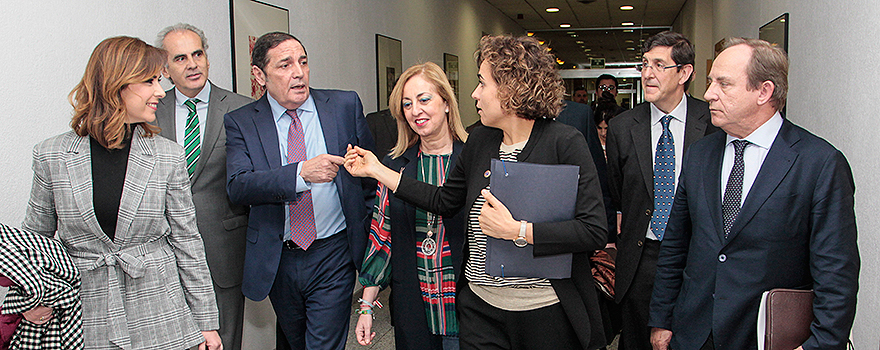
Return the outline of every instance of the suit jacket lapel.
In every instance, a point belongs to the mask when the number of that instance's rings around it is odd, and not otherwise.
[[[791,148],[799,141],[799,136],[792,132],[792,124],[785,119],[770,149],[743,204],[739,214],[732,227],[728,237],[728,241],[732,240],[754,216],[785,177],[798,157],[798,153]]]
[[[224,114],[228,112],[227,95],[218,88],[211,83],[211,90],[208,103],[209,103],[206,118],[206,125],[203,130],[201,149],[201,153],[190,181],[195,182],[204,168],[214,149],[219,138],[221,129],[225,127],[223,119]]]
[[[704,136],[707,128],[707,124],[712,121],[707,109],[697,108],[695,103],[695,99],[691,97],[687,97],[687,116],[685,128],[684,147],[685,152],[690,145]],[[684,154],[675,156],[683,158]]]
[[[345,145],[340,145],[341,140],[340,135],[341,129],[338,123],[340,119],[337,115],[336,106],[330,102],[329,96],[320,91],[310,90],[311,96],[313,97],[323,133],[328,154],[342,156],[344,156],[346,150],[344,149]]]
[[[645,109],[645,113],[639,115],[635,118],[636,124],[634,124],[631,130],[631,135],[636,154],[642,173],[647,192],[653,198],[654,194],[653,183],[653,164],[654,160],[652,156],[652,146],[651,128],[650,107]]]
[[[707,194],[706,199],[708,201],[707,208],[713,208],[711,218],[714,224],[718,229],[719,234],[714,236],[717,241],[722,242],[723,234],[722,205],[721,174],[721,170],[726,139],[724,132],[718,132],[721,134],[715,145],[711,146],[709,154],[706,158],[705,162],[696,162],[693,164],[700,164],[704,165],[702,170],[697,170],[703,174],[702,183],[703,187],[700,191]]]
[[[402,156],[405,161],[402,176],[406,176],[417,179],[419,147],[417,143],[416,147],[412,147],[406,151]],[[404,205],[405,219],[407,223],[412,223],[414,228],[414,226],[416,215],[416,207],[403,201]],[[416,229],[412,229],[410,232],[414,235]]]
[[[134,129],[123,188],[118,215],[114,241],[123,245],[131,235],[131,226],[145,193],[148,181],[155,166],[156,159],[154,149],[155,138],[141,136],[142,129],[138,127]]]
[[[171,140],[176,140],[176,115],[175,106],[176,96],[174,88],[166,91],[166,96],[160,99],[158,105],[156,115],[156,123],[161,129],[159,135],[167,138]]]
[[[94,209],[93,194],[93,181],[91,167],[90,144],[89,137],[81,137],[71,132],[65,140],[67,145],[65,161],[71,188],[72,195],[82,218],[89,231],[94,233],[99,240],[105,242],[109,247],[113,244],[101,228],[97,220]]]
[[[268,92],[263,95],[254,106],[254,113],[250,116],[253,120],[258,136],[260,140],[260,144],[266,157],[270,169],[276,169],[281,167],[281,156],[280,152],[277,128],[275,122],[267,96]]]

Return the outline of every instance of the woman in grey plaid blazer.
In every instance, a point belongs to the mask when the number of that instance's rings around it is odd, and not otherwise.
[[[34,181],[23,228],[61,240],[82,275],[83,332],[86,349],[187,349],[197,345],[220,349],[218,313],[202,241],[198,232],[183,149],[178,144],[155,135],[158,129],[146,123],[154,120],[157,100],[165,95],[157,79],[166,58],[165,53],[135,38],[117,37],[102,41],[92,54],[82,80],[69,96],[74,107],[73,130],[41,142],[33,150]],[[127,159],[105,168],[95,168],[102,158],[115,152],[128,152]],[[119,204],[115,206],[115,230],[108,234],[103,229],[114,223],[102,216],[107,203],[115,199]],[[106,184],[116,170],[122,195]]]

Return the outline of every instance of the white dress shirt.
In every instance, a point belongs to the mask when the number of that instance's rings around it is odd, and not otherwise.
[[[664,116],[668,115],[672,116],[669,125],[669,129],[672,135],[673,139],[675,167],[675,179],[673,194],[678,184],[678,178],[680,174],[684,149],[684,141],[687,112],[687,101],[686,96],[682,93],[682,98],[679,104],[668,114],[663,112],[652,103],[650,104],[651,116],[651,156],[652,163],[656,156],[656,149],[663,131],[661,120]],[[646,234],[646,238],[653,240],[657,240],[656,236],[649,225]]]
[[[744,169],[743,178],[743,186],[740,206],[744,203],[762,165],[782,125],[783,119],[778,111],[775,115],[754,131],[743,139],[750,142],[745,148],[743,152]],[[735,151],[732,141],[738,139],[727,134],[721,173],[721,195],[723,197],[735,158]]]

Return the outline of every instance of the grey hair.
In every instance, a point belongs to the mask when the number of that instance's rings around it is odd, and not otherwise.
[[[156,47],[165,50],[164,44],[164,40],[167,35],[172,32],[183,31],[190,31],[198,35],[201,41],[202,46],[203,50],[207,51],[208,45],[204,32],[200,29],[190,24],[184,23],[179,23],[174,25],[167,27],[161,30],[157,36],[156,43]]]

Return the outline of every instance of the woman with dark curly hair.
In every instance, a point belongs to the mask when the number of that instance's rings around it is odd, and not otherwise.
[[[588,257],[592,251],[604,248],[606,238],[605,217],[599,180],[584,138],[576,129],[552,120],[561,110],[563,89],[553,56],[536,39],[528,37],[488,36],[481,39],[476,58],[479,65],[479,84],[472,94],[484,126],[475,128],[471,133],[459,159],[443,186],[438,187],[414,180],[381,165],[373,154],[356,147],[346,155],[346,168],[352,175],[373,177],[393,191],[397,197],[430,211],[446,216],[467,207],[464,278],[458,281],[457,311],[460,323],[460,343],[462,349],[598,349],[606,344]],[[574,219],[560,222],[528,222],[515,220],[504,205],[488,191],[490,159],[547,164],[570,164],[580,167]],[[492,276],[485,271],[487,236],[512,241],[524,236],[526,243],[533,246],[535,256],[573,253],[570,278],[554,279]]]

